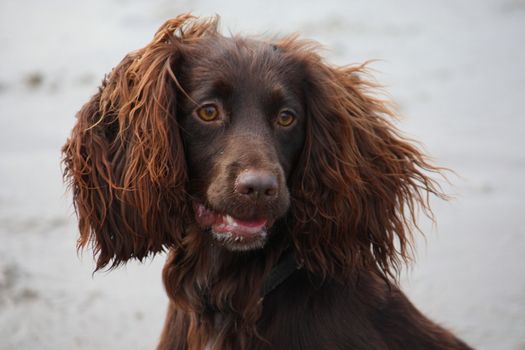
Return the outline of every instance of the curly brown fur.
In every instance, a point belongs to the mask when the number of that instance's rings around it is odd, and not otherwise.
[[[80,230],[79,248],[92,243],[98,269],[170,250],[163,277],[171,305],[158,349],[351,349],[469,349],[465,344],[421,315],[396,287],[396,274],[410,256],[412,233],[418,208],[430,215],[428,195],[443,196],[429,174],[439,174],[440,169],[430,164],[423,153],[399,133],[392,123],[394,115],[387,102],[374,97],[375,84],[368,80],[365,65],[337,67],[326,64],[316,51],[316,44],[293,36],[271,41],[222,36],[217,30],[217,19],[197,19],[188,14],[165,22],[148,45],[130,54],[105,78],[97,94],[78,112],[77,122],[63,150],[66,177],[72,189]],[[259,293],[267,276],[284,252],[291,250],[303,267],[263,300]],[[239,228],[224,229],[229,215]],[[295,119],[288,126],[289,114]]]

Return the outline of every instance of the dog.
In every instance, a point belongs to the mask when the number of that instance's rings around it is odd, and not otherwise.
[[[220,35],[217,18],[196,18],[186,13],[164,23],[147,46],[129,54],[107,75],[97,93],[78,111],[76,124],[63,149],[64,177],[71,187],[80,230],[79,248],[91,245],[99,268],[114,268],[131,259],[142,259],[164,251],[169,251],[162,278],[170,301],[158,349],[471,349],[468,345],[421,314],[399,289],[396,280],[400,268],[410,259],[412,232],[418,207],[431,215],[427,195],[444,196],[430,174],[441,173],[416,146],[403,137],[391,122],[394,115],[388,103],[374,96],[375,83],[368,77],[365,64],[338,67],[327,64],[317,52],[317,44],[291,36],[273,40]]]

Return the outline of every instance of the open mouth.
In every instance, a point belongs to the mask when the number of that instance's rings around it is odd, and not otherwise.
[[[200,203],[194,203],[194,210],[197,223],[203,228],[207,229],[209,228],[216,239],[223,241],[226,245],[235,250],[242,250],[255,248],[263,245],[267,234],[268,220],[264,218],[259,218],[251,220],[242,220],[234,217],[228,214],[222,214],[208,208]]]

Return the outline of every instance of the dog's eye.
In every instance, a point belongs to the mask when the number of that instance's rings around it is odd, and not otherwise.
[[[219,110],[217,106],[214,104],[210,103],[204,105],[199,108],[198,108],[196,112],[198,117],[204,121],[208,122],[216,120],[219,116]]]
[[[291,111],[287,110],[284,110],[280,112],[276,119],[276,123],[281,126],[283,127],[287,127],[291,125],[295,120],[295,116]]]

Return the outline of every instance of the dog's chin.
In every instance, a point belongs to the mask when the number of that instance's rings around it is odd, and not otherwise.
[[[233,232],[222,232],[218,233],[211,229],[212,237],[228,250],[240,252],[254,250],[263,248],[266,242],[266,229],[262,230],[259,232],[254,234],[250,234],[250,236],[240,236]]]
[[[259,218],[251,220],[242,220],[234,217],[228,214],[223,214],[206,207],[202,204],[194,204],[195,219],[198,225],[207,231],[211,232],[213,238],[228,250],[233,251],[248,251],[263,248],[266,242],[268,229],[271,225],[271,221],[265,218]]]

